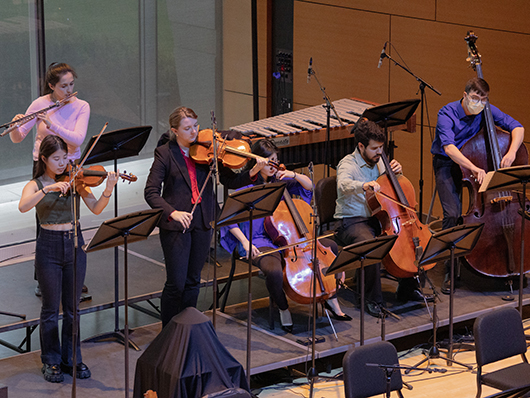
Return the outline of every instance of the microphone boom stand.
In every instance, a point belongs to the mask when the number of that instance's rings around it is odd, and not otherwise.
[[[330,133],[330,114],[332,109],[336,118],[339,122],[342,127],[346,126],[339,116],[330,98],[326,93],[325,89],[320,82],[313,68],[308,71],[309,77],[314,76],[323,94],[323,98],[327,104],[323,105],[326,110],[326,139],[324,149],[324,160],[325,168],[324,177],[329,177],[330,172],[329,157]]]
[[[424,135],[424,114],[425,92],[425,87],[430,89],[437,94],[440,95],[442,94],[430,84],[428,83],[420,77],[416,75],[407,67],[402,65],[385,52],[384,51],[381,55],[382,58],[387,58],[412,76],[419,82],[419,90],[421,91],[420,136],[420,169],[419,192],[419,205],[418,209],[420,220],[423,220],[423,187],[424,183],[423,176],[423,157]]]

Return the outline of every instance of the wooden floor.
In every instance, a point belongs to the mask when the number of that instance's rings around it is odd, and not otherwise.
[[[432,360],[431,368],[442,368],[447,369],[447,373],[413,372],[408,375],[403,375],[403,381],[411,385],[412,391],[405,388],[401,391],[405,398],[473,398],[476,394],[476,370],[469,371],[459,366],[446,366],[446,361],[440,359]],[[270,398],[309,397],[309,386],[306,379],[297,379],[296,385],[275,385],[265,389],[259,394],[259,398]],[[343,381],[320,381],[315,384],[314,397],[339,398],[345,397]],[[476,363],[474,350],[457,353],[455,359],[461,362],[475,367]],[[400,364],[412,366],[425,356],[417,350],[400,359]],[[491,371],[520,362],[519,356],[492,365],[486,369]],[[482,392],[482,398],[500,391],[483,385]],[[392,392],[391,397],[398,397],[397,392]]]

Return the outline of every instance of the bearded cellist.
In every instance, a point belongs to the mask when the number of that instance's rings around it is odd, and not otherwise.
[[[462,214],[461,196],[462,192],[462,174],[460,166],[470,170],[480,185],[484,179],[486,171],[471,162],[461,151],[464,144],[477,134],[483,126],[484,120],[484,108],[488,100],[490,89],[488,84],[484,79],[476,77],[469,80],[466,84],[462,99],[450,103],[441,108],[438,114],[436,133],[431,150],[433,157],[433,167],[436,185],[443,211],[443,217],[442,228],[446,229],[457,225]],[[495,125],[511,134],[511,142],[507,152],[501,160],[500,167],[508,167],[515,161],[516,153],[523,141],[524,135],[524,128],[520,123],[494,106],[490,105],[493,118]],[[449,276],[450,270],[450,263],[446,262],[445,276],[442,288],[443,294],[449,294],[451,289]]]
[[[381,226],[379,220],[372,213],[365,196],[368,190],[379,191],[381,187],[376,180],[385,172],[385,166],[381,157],[386,137],[382,129],[373,121],[363,118],[358,121],[354,131],[356,143],[356,150],[342,159],[337,166],[337,194],[335,218],[341,220],[336,233],[341,242],[347,245],[371,239],[381,234]],[[368,314],[375,317],[380,317],[384,305],[380,277],[380,263],[365,266],[365,286],[366,296],[365,309]],[[398,302],[417,301],[423,301],[424,298],[414,278],[403,278],[398,281],[397,298]],[[402,165],[394,159],[390,162],[391,172],[399,175],[402,171]],[[429,301],[433,299],[433,295],[425,295],[425,299]],[[357,272],[358,289],[359,287],[359,272]]]

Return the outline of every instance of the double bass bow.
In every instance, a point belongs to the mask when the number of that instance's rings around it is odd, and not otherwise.
[[[521,217],[518,212],[524,199],[525,209],[529,208],[528,200],[514,191],[478,193],[479,185],[469,169],[461,167],[464,185],[469,193],[469,206],[463,217],[464,223],[484,222],[484,228],[475,248],[466,258],[467,262],[476,270],[485,275],[503,277],[519,274],[516,264],[520,264],[520,254],[514,249],[520,247],[521,237]],[[486,171],[495,171],[501,168],[501,160],[511,146],[511,135],[496,127],[488,100],[483,110],[485,126],[461,148],[462,154],[469,159],[472,163]],[[477,37],[471,30],[465,38],[469,56],[467,60],[475,70],[478,78],[483,78],[481,57],[476,46]],[[528,165],[528,151],[523,143],[518,149],[513,165]],[[530,258],[526,257],[524,261],[524,272],[528,272],[530,268]],[[530,224],[524,231],[526,241],[530,238]]]
[[[387,255],[383,258],[382,262],[388,272],[392,275],[399,278],[406,278],[415,276],[418,272],[417,262],[422,253],[423,248],[427,245],[432,235],[428,227],[421,223],[414,207],[416,203],[414,188],[409,180],[402,175],[396,176],[392,170],[390,163],[384,151],[381,156],[386,170],[376,181],[382,189],[378,192],[369,189],[366,193],[367,203],[373,214],[380,222],[383,235],[398,235],[395,244]],[[436,264],[429,264],[422,269],[426,270],[431,268]]]

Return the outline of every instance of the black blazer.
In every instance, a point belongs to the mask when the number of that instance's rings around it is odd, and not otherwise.
[[[190,178],[184,157],[176,141],[171,140],[155,149],[154,160],[149,173],[144,191],[144,198],[151,208],[162,208],[164,211],[158,225],[161,228],[178,231],[183,229],[182,224],[173,220],[169,216],[175,210],[190,212],[194,206],[191,202],[192,194]],[[235,173],[231,170],[220,165],[219,172],[221,183],[230,189],[236,189],[252,183],[248,171],[240,173]],[[213,193],[213,185],[211,177],[203,191],[201,206],[204,228],[211,228],[210,223],[214,218],[214,206],[217,206]],[[209,173],[209,165],[196,164],[197,184],[200,191]]]

